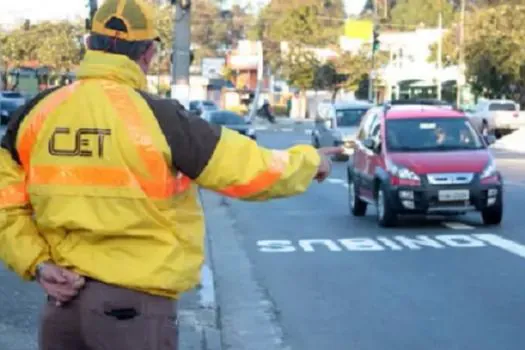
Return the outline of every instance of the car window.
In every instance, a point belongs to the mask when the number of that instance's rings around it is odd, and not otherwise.
[[[363,117],[361,122],[360,127],[357,138],[359,140],[363,140],[367,138],[371,123],[372,123],[377,113],[377,111],[373,109],[370,109]]]
[[[190,110],[193,110],[197,109],[197,102],[190,102],[189,106]]]
[[[517,106],[515,103],[509,102],[491,102],[489,106],[489,111],[515,111],[517,110]]]
[[[8,98],[21,98],[23,97],[21,93],[15,92],[5,92],[1,93],[3,97]]]
[[[386,125],[386,139],[387,147],[390,151],[397,152],[413,152],[438,151],[480,149],[485,147],[479,136],[466,118],[412,118],[408,119],[397,119],[387,120]]]
[[[359,126],[361,122],[363,117],[366,113],[368,109],[357,109],[339,109],[336,111],[337,125],[341,127],[355,127]]]
[[[211,113],[209,118],[211,123],[221,125],[239,125],[246,124],[246,122],[243,118],[236,114],[232,112],[214,112],[216,113]]]

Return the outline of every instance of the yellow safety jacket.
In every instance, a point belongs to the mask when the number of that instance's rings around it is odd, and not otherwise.
[[[189,116],[181,105],[172,100],[160,99],[145,93],[146,79],[138,65],[125,56],[89,51],[76,74],[80,80],[70,85],[45,91],[19,110],[9,124],[0,149],[0,259],[24,279],[33,279],[37,263],[49,260],[89,277],[108,283],[153,294],[175,298],[198,283],[200,267],[203,261],[204,221],[197,190],[199,186],[236,198],[255,201],[294,195],[305,191],[316,174],[320,159],[315,149],[309,146],[296,146],[284,151],[265,149],[252,140],[228,129],[212,126],[199,118]]]

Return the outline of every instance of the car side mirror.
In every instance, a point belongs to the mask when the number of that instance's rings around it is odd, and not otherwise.
[[[374,150],[374,149],[376,145],[374,140],[370,138],[366,138],[368,139],[363,140],[363,144],[367,149]]]
[[[493,135],[486,135],[485,137],[484,135],[485,142],[489,145],[491,145],[495,143],[496,141],[496,137]]]

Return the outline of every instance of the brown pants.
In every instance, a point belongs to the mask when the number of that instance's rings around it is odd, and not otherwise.
[[[48,300],[43,313],[39,338],[40,350],[177,350],[178,332],[176,313],[176,306],[173,300],[112,286],[95,281],[89,280],[77,298],[65,305],[57,307],[54,300]]]

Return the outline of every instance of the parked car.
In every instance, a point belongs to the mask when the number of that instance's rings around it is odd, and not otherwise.
[[[25,104],[26,99],[21,93],[12,91],[0,91],[0,120],[2,125],[7,124],[11,117],[14,112],[21,106]]]
[[[255,130],[252,126],[250,122],[246,121],[243,117],[233,112],[226,110],[216,110],[212,111],[206,111],[202,117],[210,123],[223,126],[236,131],[251,138],[255,141],[257,139]]]
[[[386,227],[395,226],[399,215],[408,214],[461,214],[471,211],[479,211],[485,224],[498,224],[502,221],[503,207],[502,176],[497,170],[488,145],[496,140],[493,136],[482,137],[475,129],[464,114],[458,111],[429,106],[416,108],[406,108],[402,106],[392,107],[375,107],[368,111],[361,123],[353,154],[347,168],[350,210],[354,216],[364,216],[369,204],[377,207],[377,219],[380,225]]]
[[[208,100],[194,100],[189,102],[189,112],[197,116],[201,116],[201,115],[204,111],[213,110],[217,110],[219,109],[215,102]]]
[[[483,135],[487,135],[490,133],[494,133],[498,137],[517,129],[525,125],[525,117],[520,112],[520,105],[510,100],[487,100],[479,103],[475,108],[474,112],[470,116],[471,122]]]
[[[312,135],[312,145],[317,148],[329,146],[343,146],[350,151],[355,140],[362,117],[373,105],[365,102],[349,102],[341,103],[321,102],[318,107]],[[343,155],[336,159],[347,159],[349,155]]]

